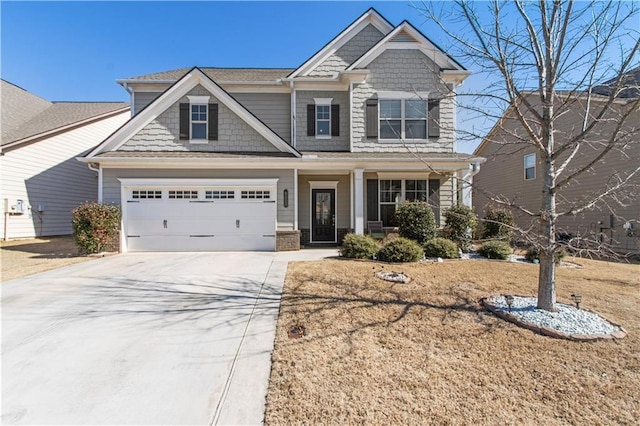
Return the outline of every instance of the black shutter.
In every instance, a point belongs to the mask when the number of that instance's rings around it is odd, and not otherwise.
[[[378,138],[378,99],[374,98],[366,100],[366,138]]]
[[[316,111],[315,104],[308,104],[307,107],[307,136],[315,136],[316,132],[315,125],[315,119]]]
[[[378,221],[378,179],[367,179],[367,221]]]
[[[435,138],[440,137],[440,110],[439,106],[440,100],[430,100],[428,103],[428,137],[433,137]]]
[[[179,108],[179,140],[188,140],[190,135],[189,126],[190,126],[189,113],[189,103],[180,103]]]
[[[340,109],[338,104],[334,104],[336,105],[331,105],[331,136],[340,136]]]
[[[440,224],[440,179],[428,179],[428,203],[432,209],[434,213],[436,221],[436,224],[439,228]]]
[[[218,104],[208,104],[208,140],[218,140]]]

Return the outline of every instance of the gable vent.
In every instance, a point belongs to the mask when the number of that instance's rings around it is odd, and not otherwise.
[[[401,31],[389,41],[394,42],[415,42],[416,40],[410,35],[405,31]]]

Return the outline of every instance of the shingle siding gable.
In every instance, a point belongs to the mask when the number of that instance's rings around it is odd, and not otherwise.
[[[439,67],[419,50],[411,50],[389,49],[381,54],[367,66],[371,73],[366,82],[354,86],[352,97],[353,107],[352,121],[353,137],[353,152],[406,152],[408,145],[414,152],[435,153],[447,153],[454,152],[455,132],[455,105],[453,95],[439,78]],[[440,136],[436,138],[430,138],[425,142],[404,144],[399,141],[395,143],[385,142],[381,143],[375,138],[367,138],[366,131],[366,101],[382,91],[394,91],[411,93],[418,92],[429,92],[429,98],[440,98]]]
[[[330,76],[345,69],[358,58],[372,47],[385,36],[376,28],[373,25],[369,24],[356,35],[348,42],[340,48],[332,55],[314,69],[309,75],[314,76]]]
[[[201,151],[224,152],[277,152],[278,150],[255,130],[201,86],[197,86],[166,110],[118,149],[120,151]],[[210,141],[206,144],[192,144],[187,140],[179,140],[179,103],[189,103],[187,96],[210,96],[209,103],[217,103],[219,108],[218,117],[218,141]]]

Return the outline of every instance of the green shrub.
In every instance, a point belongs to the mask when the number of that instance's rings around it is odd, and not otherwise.
[[[490,205],[486,207],[484,221],[484,227],[482,237],[484,239],[495,239],[507,241],[510,241],[512,234],[512,228],[514,224],[513,214],[508,210]]]
[[[451,240],[457,244],[460,249],[465,250],[469,249],[472,243],[474,234],[477,226],[477,216],[470,207],[463,205],[456,205],[447,210],[444,214],[445,218],[445,222],[444,231],[446,236]]]
[[[445,238],[441,238],[437,237],[429,240],[423,245],[425,257],[437,257],[451,259],[459,257],[459,252],[456,243],[451,240]]]
[[[533,262],[535,260],[539,260],[539,248],[533,247],[528,248],[526,252],[525,257],[529,262]],[[565,249],[559,249],[554,253],[555,263],[558,264],[561,262],[566,255]]]
[[[511,248],[507,242],[503,241],[494,240],[483,243],[478,252],[481,255],[490,259],[499,259],[506,260],[512,252]]]
[[[347,258],[360,259],[371,259],[379,251],[379,245],[372,237],[364,235],[358,235],[353,233],[349,233],[344,237],[340,251],[340,255]]]
[[[382,261],[396,263],[415,262],[421,260],[423,257],[423,249],[415,242],[403,237],[399,237],[390,242],[378,251],[377,258]]]
[[[72,211],[72,224],[75,241],[81,252],[86,253],[98,253],[107,250],[117,250],[121,216],[121,211],[119,206],[94,202],[87,202],[82,204]]]
[[[415,241],[421,245],[435,236],[436,224],[434,213],[427,203],[423,202],[410,202],[408,201],[401,204],[395,213],[395,220],[398,225],[401,237],[407,238]]]

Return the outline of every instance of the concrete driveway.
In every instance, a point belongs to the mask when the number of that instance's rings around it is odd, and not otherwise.
[[[289,260],[316,259],[337,254],[335,250],[310,250],[290,253],[166,253],[118,255],[7,282],[2,285],[2,422],[6,424],[256,424],[262,422],[281,289]]]

